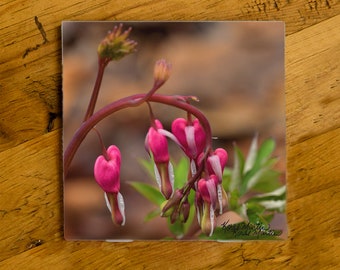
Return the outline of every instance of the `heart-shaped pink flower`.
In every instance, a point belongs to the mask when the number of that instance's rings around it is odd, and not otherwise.
[[[120,189],[120,175],[121,155],[120,151],[117,146],[111,145],[107,150],[105,158],[104,155],[101,155],[96,159],[94,167],[94,176],[96,181],[99,185],[105,192],[112,193],[118,193]]]
[[[191,125],[186,119],[182,118],[178,118],[173,121],[171,129],[173,133],[181,145],[186,155],[191,159],[196,159],[200,153],[202,153],[204,150],[206,139],[206,135],[201,125],[196,118]]]

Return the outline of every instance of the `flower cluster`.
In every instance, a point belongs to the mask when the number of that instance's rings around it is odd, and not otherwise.
[[[146,148],[153,160],[155,165],[155,173],[157,182],[164,197],[168,200],[163,209],[163,216],[170,216],[172,222],[175,222],[179,217],[185,222],[189,214],[188,195],[185,187],[174,191],[174,175],[169,156],[168,148],[167,137],[171,138],[183,151],[190,161],[190,170],[187,184],[195,190],[196,196],[195,203],[197,218],[203,232],[208,235],[212,234],[216,224],[215,220],[216,214],[222,214],[227,205],[227,196],[222,186],[222,180],[223,170],[227,162],[228,157],[227,153],[224,149],[220,148],[213,151],[206,145],[207,140],[205,132],[198,119],[192,120],[190,119],[178,118],[172,121],[171,132],[164,130],[161,123],[157,118],[154,122],[154,125],[150,127],[146,137]]]

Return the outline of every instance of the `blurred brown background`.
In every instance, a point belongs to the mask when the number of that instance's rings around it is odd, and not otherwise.
[[[269,137],[273,137],[277,143],[276,155],[281,158],[277,167],[282,173],[282,182],[285,178],[285,127],[284,104],[284,22],[228,22],[182,23],[135,23],[125,22],[125,28],[133,26],[130,38],[138,42],[138,51],[118,62],[110,63],[105,73],[97,105],[97,109],[117,99],[131,94],[147,92],[153,83],[153,66],[156,60],[164,58],[173,64],[172,74],[168,82],[160,89],[158,93],[169,94],[196,95],[201,101],[196,105],[205,113],[211,124],[214,136],[219,138],[213,142],[215,147],[224,147],[228,151],[230,159],[227,166],[231,167],[233,163],[232,141],[236,143],[246,154],[252,138],[257,131],[260,136],[260,142]],[[127,185],[125,181],[152,181],[138,164],[137,158],[148,158],[144,148],[144,138],[149,126],[147,106],[141,106],[114,114],[98,125],[106,145],[115,144],[122,150],[122,191],[126,205],[127,222],[124,228],[114,228],[104,202],[103,193],[93,179],[93,165],[96,158],[101,152],[99,143],[95,133],[90,132],[79,149],[71,165],[69,174],[65,182],[65,236],[71,238],[132,238],[155,239],[168,235],[164,219],[159,218],[147,223],[143,222],[144,215],[155,208]],[[110,22],[63,22],[63,101],[64,149],[83,119],[96,77],[97,63],[96,49],[100,41],[116,23]],[[176,109],[170,109],[163,105],[153,105],[155,115],[162,121],[166,129],[170,128],[171,121],[177,117],[186,115]],[[179,152],[175,146],[170,143],[170,150],[176,161]]]

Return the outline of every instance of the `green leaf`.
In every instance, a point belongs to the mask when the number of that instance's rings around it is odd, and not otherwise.
[[[232,191],[236,189],[239,189],[241,182],[242,177],[243,175],[244,161],[244,157],[242,153],[239,148],[235,145],[234,146],[234,151],[235,149],[234,158],[234,168],[233,168],[231,180],[230,185],[230,191]]]
[[[265,225],[268,226],[268,224],[264,218],[262,216],[265,210],[266,210],[265,207],[257,203],[253,202],[248,203],[247,201],[247,213],[249,222],[255,224],[260,222]]]
[[[139,159],[138,161],[140,164],[142,166],[152,179],[155,179],[154,170],[154,164],[152,160],[143,159]]]
[[[150,212],[145,216],[144,221],[147,222],[155,218],[160,216],[161,212],[161,210],[160,209],[156,209]]]
[[[233,190],[235,191],[230,192],[229,204],[230,210],[236,211],[240,206],[239,203],[239,191],[237,190]]]
[[[253,168],[249,171],[248,171],[242,180],[242,182],[240,188],[240,194],[243,195],[251,189],[252,185],[256,185],[254,184],[259,180],[266,169],[267,168],[263,168],[257,169],[258,168]]]
[[[174,186],[176,188],[174,189],[183,187],[187,181],[189,168],[189,162],[187,158],[182,157],[177,164],[174,165],[174,170],[175,182]]]
[[[274,171],[270,170],[273,165],[277,162],[277,159],[268,159],[264,164],[256,166],[255,166],[248,172],[246,174],[243,179],[240,191],[242,195],[251,190],[256,186],[258,182],[268,181],[264,184],[270,183],[268,184],[271,184],[271,182],[276,183],[278,182],[278,174],[274,174]],[[269,180],[268,177],[273,177]]]
[[[280,173],[280,172],[273,170],[267,170],[263,172],[261,176],[254,184],[251,189],[258,192],[265,193],[270,192],[278,188],[282,185],[279,179]]]
[[[269,159],[273,152],[275,148],[275,141],[272,139],[266,139],[261,145],[258,151],[254,167],[259,167],[263,165]]]
[[[223,173],[223,177],[222,184],[225,191],[228,192],[230,191],[230,188],[232,176],[232,170],[228,168],[225,168]]]
[[[168,227],[171,232],[175,235],[177,239],[182,237],[184,234],[184,225],[179,219],[174,222],[172,225],[170,221],[170,216],[168,219]]]
[[[270,223],[272,220],[274,216],[274,213],[270,214],[262,215],[263,219],[265,220],[267,224],[271,224]]]
[[[245,173],[250,170],[253,166],[255,162],[257,155],[257,145],[258,135],[256,134],[253,139],[251,143],[251,145],[245,162],[244,169],[244,173]]]
[[[137,191],[151,202],[159,206],[165,201],[165,199],[159,191],[159,190],[155,188],[156,187],[144,183],[138,182],[129,182],[130,185]]]
[[[248,202],[252,201],[256,201],[273,200],[275,199],[280,200],[284,199],[286,194],[286,186],[282,186],[271,192],[264,193],[262,194],[256,195],[249,199]]]
[[[287,200],[268,200],[264,201],[260,201],[259,204],[266,208],[268,210],[272,211],[276,211],[281,212],[281,213],[285,211],[286,201]]]

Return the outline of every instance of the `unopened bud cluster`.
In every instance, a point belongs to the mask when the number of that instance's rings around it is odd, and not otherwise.
[[[122,29],[123,25],[121,23],[119,26],[115,26],[113,30],[108,33],[106,37],[102,40],[97,49],[99,57],[103,59],[114,60],[118,60],[122,58],[126,55],[133,53],[136,50],[137,42],[127,39],[132,29],[130,28],[122,33]]]

